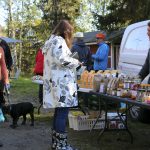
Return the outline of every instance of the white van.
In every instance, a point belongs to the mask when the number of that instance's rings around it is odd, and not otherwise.
[[[124,33],[121,43],[119,60],[118,69],[122,72],[129,75],[137,75],[139,72],[145,61],[148,51],[150,47],[150,42],[147,33],[147,24],[150,20],[146,20],[148,21],[144,21],[130,25],[127,27]],[[133,107],[130,111],[132,118],[137,119],[144,122],[150,122],[150,111],[141,109],[138,107]]]

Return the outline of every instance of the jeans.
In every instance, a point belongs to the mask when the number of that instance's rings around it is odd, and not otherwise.
[[[55,108],[54,118],[53,123],[53,128],[56,132],[61,133],[65,133],[67,119],[68,119],[69,108],[65,108],[61,107],[63,108]]]
[[[43,102],[43,85],[41,83],[39,86],[39,103],[42,104]]]

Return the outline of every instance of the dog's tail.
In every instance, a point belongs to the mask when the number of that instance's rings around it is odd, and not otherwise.
[[[35,106],[33,106],[33,109],[38,109],[38,116],[40,113],[40,109],[42,105],[41,103],[39,107]]]
[[[42,106],[42,102],[38,108],[38,116],[40,113],[40,109]]]
[[[40,114],[40,110],[42,106],[42,102],[39,107],[35,106],[33,106],[33,109],[38,109],[38,116]]]

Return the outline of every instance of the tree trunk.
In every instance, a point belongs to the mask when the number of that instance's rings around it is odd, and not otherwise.
[[[11,37],[11,27],[12,17],[12,13],[11,15],[12,9],[11,11],[12,7],[12,0],[8,0],[7,4],[8,6],[8,36]]]
[[[19,63],[18,68],[21,72],[22,59],[22,41],[19,46],[19,51],[20,49],[19,54]],[[20,31],[19,38],[21,41],[22,39],[22,31],[23,33],[22,28],[23,25],[21,21]],[[22,19],[23,17],[23,10],[24,4],[22,0],[22,2]]]

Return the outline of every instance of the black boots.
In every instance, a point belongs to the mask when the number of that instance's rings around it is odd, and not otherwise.
[[[56,140],[56,131],[52,129],[52,150],[56,150],[57,143]]]
[[[78,150],[76,149],[75,149],[69,145],[68,146],[67,139],[67,134],[65,133],[63,134],[55,132],[57,131],[52,130],[52,150]]]
[[[0,141],[0,147],[3,147],[3,145]]]

